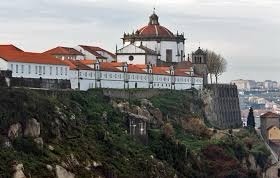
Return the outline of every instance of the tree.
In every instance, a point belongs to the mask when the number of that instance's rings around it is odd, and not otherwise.
[[[247,119],[247,127],[251,128],[255,128],[255,121],[254,116],[253,109],[254,108],[250,107],[249,112]]]
[[[211,85],[213,82],[213,76],[215,76],[216,82],[217,84],[218,82],[218,77],[226,71],[227,63],[227,62],[220,54],[216,54],[215,52],[208,50],[206,50],[207,56],[207,66],[210,77]]]

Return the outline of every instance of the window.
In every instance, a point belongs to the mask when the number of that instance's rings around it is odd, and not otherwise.
[[[167,49],[166,52],[166,62],[172,62],[172,50],[171,49]]]
[[[63,75],[63,67],[60,67],[60,74]]]
[[[35,66],[35,74],[38,74],[38,66]]]
[[[39,66],[39,75],[43,74],[42,73],[42,66]]]
[[[50,66],[49,68],[50,72],[49,70],[51,76],[52,74],[52,66]]]
[[[90,77],[92,77],[92,72],[90,72]]]
[[[43,66],[43,74],[45,74],[45,66]]]
[[[21,72],[24,73],[24,65],[21,65]]]
[[[30,75],[31,71],[31,65],[29,65],[28,68],[28,72]]]
[[[56,75],[58,75],[58,67],[56,67]]]
[[[87,72],[85,72],[85,77],[87,77]]]
[[[67,77],[67,66],[65,69],[65,74]]]
[[[16,73],[18,73],[18,65],[16,65]]]
[[[13,64],[11,64],[11,71],[13,71]]]
[[[182,49],[181,51],[181,61],[183,61],[184,57],[184,53]]]

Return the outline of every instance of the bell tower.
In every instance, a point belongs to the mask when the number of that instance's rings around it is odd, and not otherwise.
[[[199,47],[196,51],[192,53],[192,63],[194,67],[194,73],[203,77],[203,84],[206,85],[208,84],[208,76],[207,59],[207,55],[206,51],[203,50]]]

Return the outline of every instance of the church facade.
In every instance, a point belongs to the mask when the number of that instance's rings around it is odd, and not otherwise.
[[[117,50],[116,53],[119,62],[127,62],[133,64],[156,64],[161,62],[172,63],[176,63],[181,62],[185,60],[185,39],[184,34],[178,34],[178,32],[175,34],[165,27],[160,25],[158,15],[154,12],[149,18],[149,24],[139,29],[135,32],[129,33],[124,33],[122,40],[123,40],[123,48]]]

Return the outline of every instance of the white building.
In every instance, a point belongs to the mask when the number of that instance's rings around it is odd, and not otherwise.
[[[0,45],[0,70],[7,71],[11,71],[13,79],[14,78],[41,79],[66,80],[70,81],[72,89],[81,90],[85,91],[92,88],[107,88],[120,89],[143,88],[171,89],[174,90],[184,90],[192,88],[201,89],[203,86],[203,78],[199,76],[194,75],[194,72],[191,66],[187,62],[185,68],[163,67],[157,67],[150,64],[148,65],[136,65],[124,63],[112,62],[99,62],[99,60],[84,60],[58,59],[49,54],[43,53],[35,53],[25,52],[11,45]]]
[[[0,70],[8,70],[12,71],[12,77],[19,78],[30,78],[39,79],[37,78],[46,79],[58,79],[69,80],[69,66],[62,61],[51,56],[47,54],[35,53],[25,52],[19,49],[12,45],[0,45]]]
[[[160,25],[159,21],[159,17],[154,13],[150,17],[149,23],[145,26],[130,34],[124,34],[123,38],[123,48],[119,49],[116,53],[118,62],[126,62],[136,64],[146,64],[150,63],[152,64],[164,62],[169,63],[176,62],[180,62],[184,61],[185,57],[185,41],[184,34],[174,34],[166,28]],[[149,51],[143,49],[144,46]]]
[[[120,89],[143,88],[172,89],[175,90],[184,90],[189,89],[193,87],[197,89],[202,89],[203,85],[203,78],[198,76],[193,75],[193,69],[178,69],[176,70],[172,67],[155,67],[151,65],[134,65],[125,63],[121,63],[113,62],[114,63],[103,62],[99,63],[98,61],[94,64],[90,63],[87,61],[79,61],[82,63],[86,64],[90,66],[94,65],[93,71],[89,70],[83,72],[87,72],[87,74],[79,73],[81,77],[77,80],[72,79],[71,82],[74,81],[77,83],[72,86],[78,86],[77,82],[80,81],[80,90],[86,90],[90,88],[111,88]],[[82,68],[79,69],[82,73]],[[77,77],[77,75],[74,76]]]
[[[253,89],[257,87],[257,85],[256,81],[252,80],[248,80],[238,79],[239,80],[234,80],[230,82],[233,83],[237,86],[238,90],[251,91],[249,90]]]

